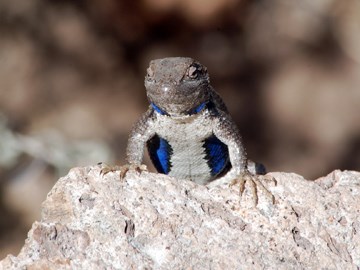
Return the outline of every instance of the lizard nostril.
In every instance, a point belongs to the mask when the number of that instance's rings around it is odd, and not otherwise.
[[[169,91],[171,88],[169,85],[163,85],[161,88],[164,93],[165,91],[165,93]]]
[[[164,92],[168,92],[170,90],[170,86],[166,85],[165,84],[162,88],[162,89]]]

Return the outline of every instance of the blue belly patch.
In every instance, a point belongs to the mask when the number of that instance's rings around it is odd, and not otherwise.
[[[223,143],[214,135],[213,135],[205,139],[205,140],[203,145],[205,149],[206,157],[207,162],[211,171],[211,176],[215,176],[221,173],[226,169],[230,167],[229,156],[228,147]]]
[[[171,167],[170,158],[173,152],[173,151],[170,145],[166,140],[162,138],[157,135],[156,135],[150,139],[147,143],[147,147],[148,149],[149,155],[155,167],[159,173],[168,174],[170,171]]]

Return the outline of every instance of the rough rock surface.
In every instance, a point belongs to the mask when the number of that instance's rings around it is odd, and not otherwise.
[[[277,184],[265,183],[277,199],[273,206],[260,190],[258,207],[254,207],[249,188],[240,200],[237,187],[219,186],[210,188],[158,174],[129,172],[124,180],[120,182],[118,173],[110,173],[103,177],[99,176],[100,166],[81,168],[74,168],[54,186],[43,205],[41,221],[34,223],[23,248],[17,257],[10,255],[0,262],[0,269],[143,269],[147,268],[166,269],[346,269],[360,269],[360,173],[351,171],[336,171],[315,181],[307,181],[298,175],[289,173],[273,173],[269,174],[277,179]]]

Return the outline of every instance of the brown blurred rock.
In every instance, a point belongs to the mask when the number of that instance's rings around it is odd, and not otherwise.
[[[360,36],[356,34],[360,29],[360,5],[359,1],[349,1],[348,3],[344,2],[337,2],[337,6],[333,9],[332,13],[335,18],[336,22],[334,25],[337,37],[344,51],[346,52],[347,56],[354,60],[358,65],[360,62],[360,51],[359,47],[360,41]]]
[[[260,148],[269,147],[265,162],[270,170],[296,172],[309,178],[314,179],[336,168],[360,170],[359,149],[360,125],[358,119],[360,102],[359,79],[360,39],[357,33],[360,29],[360,6],[358,1],[286,1],[272,0],[262,4],[254,5],[249,16],[245,19],[247,36],[244,41],[247,57],[268,67],[268,76],[260,76],[262,105],[257,106],[258,111],[265,107],[261,123],[267,125],[264,131],[269,141]]]
[[[191,24],[204,26],[209,25],[216,16],[217,18],[219,14],[225,11],[229,12],[232,8],[236,7],[239,3],[239,1],[233,0],[214,0],[210,1],[204,0],[193,1],[189,0],[173,0],[169,1],[149,0],[144,0],[146,7],[151,10],[165,12],[165,11],[170,12],[179,13],[185,17]]]
[[[26,267],[30,269],[115,269],[150,268],[173,269],[240,269],[268,268],[291,269],[297,268],[310,269],[347,269],[360,267],[360,222],[359,218],[360,192],[360,173],[351,171],[335,171],[327,176],[314,181],[307,181],[297,174],[275,173],[270,174],[277,179],[279,185],[269,187],[276,197],[276,205],[271,205],[261,193],[258,208],[253,207],[251,197],[246,193],[240,204],[238,189],[220,186],[209,188],[186,181],[180,181],[163,175],[150,173],[137,174],[129,173],[124,181],[119,181],[117,173],[112,173],[103,178],[99,177],[100,167],[73,168],[68,175],[60,179],[49,194],[43,205],[41,221],[34,223],[23,248],[17,257],[9,255],[0,264],[0,269],[18,269]]]
[[[344,158],[348,156],[353,160],[353,164],[359,164],[356,160],[356,154],[350,157],[349,154],[354,147],[354,138],[358,138],[360,133],[360,124],[358,120],[360,101],[359,81],[360,68],[345,61],[332,65],[327,66],[318,64],[309,59],[292,59],[274,74],[266,89],[264,97],[268,117],[271,122],[271,130],[274,143],[270,144],[273,149],[271,162],[278,163],[279,170],[289,170],[313,176],[319,174],[319,171],[327,172],[331,168],[337,168]],[[296,152],[296,161],[287,159],[284,155],[291,152]]]

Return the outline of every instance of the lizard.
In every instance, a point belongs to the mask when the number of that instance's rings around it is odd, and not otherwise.
[[[147,148],[151,160],[158,172],[180,179],[186,179],[204,185],[217,182],[227,182],[231,179],[230,186],[239,183],[241,196],[245,189],[245,182],[250,182],[255,204],[258,203],[257,187],[262,188],[266,195],[274,202],[274,197],[261,182],[260,176],[266,173],[265,167],[261,164],[248,160],[238,128],[232,119],[225,104],[220,96],[211,85],[207,68],[194,59],[186,57],[171,57],[150,61],[145,78],[145,85],[147,97],[151,105],[134,126],[130,134],[127,149],[127,165],[110,167],[105,165],[101,172],[103,174],[120,169],[120,178],[124,177],[128,170],[147,171],[146,165],[142,164],[145,148]]]

